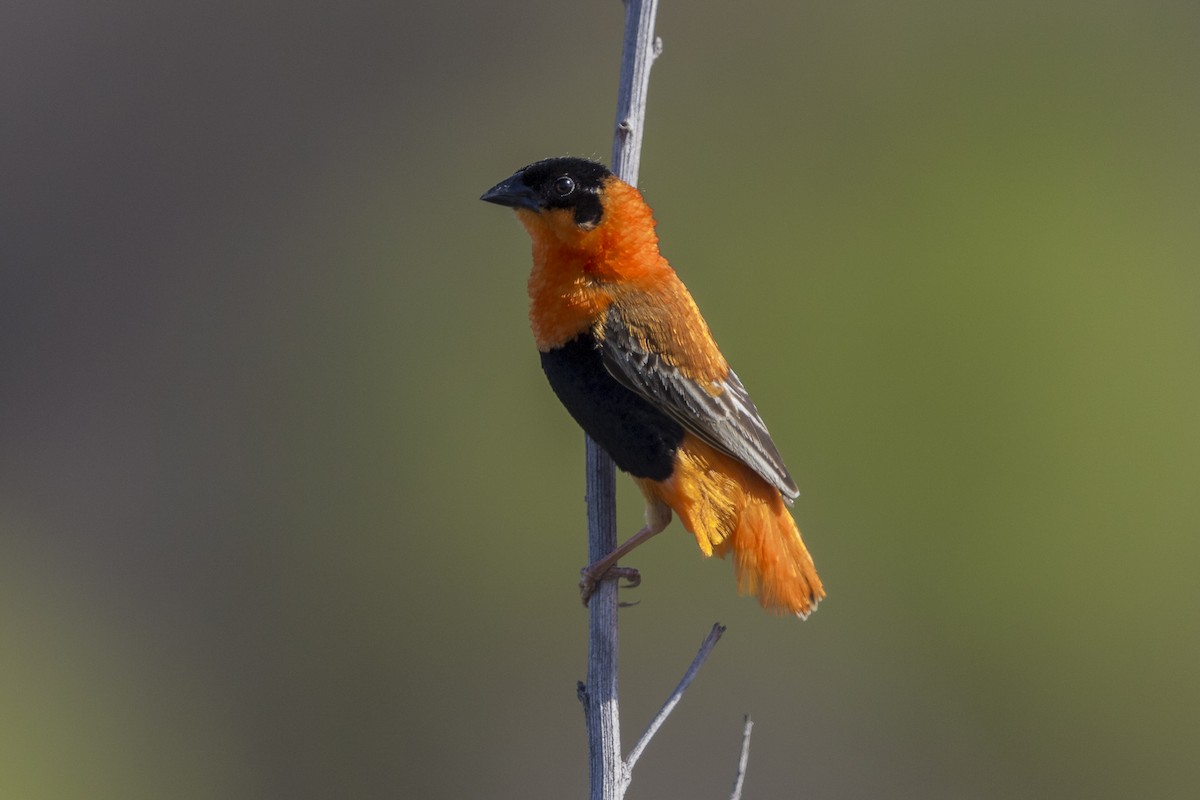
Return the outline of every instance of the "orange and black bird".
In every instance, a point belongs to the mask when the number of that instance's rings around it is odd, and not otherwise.
[[[484,193],[481,200],[512,207],[533,240],[533,267],[528,283],[531,323],[542,366],[553,389],[573,418],[636,482],[646,500],[645,526],[607,557],[582,570],[584,600],[625,554],[663,530],[676,513],[706,556],[732,554],[740,592],[756,595],[764,609],[806,617],[825,594],[811,557],[786,506],[800,494],[746,389],[720,352],[690,293],[659,250],[654,218],[642,195],[600,163],[578,158],[550,158],[525,167]]]

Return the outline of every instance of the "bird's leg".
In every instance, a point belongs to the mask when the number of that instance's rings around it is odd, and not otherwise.
[[[646,524],[636,533],[605,556],[581,570],[580,592],[585,607],[600,581],[624,578],[628,581],[627,588],[633,588],[640,584],[640,574],[634,567],[616,567],[618,561],[639,546],[664,530],[671,520],[671,509],[658,500],[646,502]]]

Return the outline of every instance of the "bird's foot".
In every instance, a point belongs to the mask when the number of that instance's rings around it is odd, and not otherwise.
[[[624,579],[626,582],[622,588],[635,588],[641,583],[641,577],[637,568],[614,566],[602,570],[594,570],[590,567],[586,567],[581,570],[581,579],[579,585],[582,602],[586,606],[601,581]]]

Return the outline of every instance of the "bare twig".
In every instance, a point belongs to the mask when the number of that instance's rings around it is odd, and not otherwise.
[[[589,601],[589,638],[587,678],[579,693],[584,706],[589,748],[590,800],[621,800],[628,784],[628,771],[621,757],[618,692],[618,668],[617,581],[602,580]],[[626,15],[612,166],[618,177],[636,186],[646,105],[650,67],[662,44],[654,39],[653,28],[658,0],[624,0]],[[586,488],[590,564],[605,558],[616,546],[616,504],[615,469],[610,457],[590,437],[586,439]]]
[[[655,717],[651,721],[641,738],[631,751],[626,763],[626,769],[631,773],[634,766],[644,749],[682,697],[725,630],[725,626],[716,623],[701,645],[694,659],[677,686]]]
[[[589,641],[586,685],[580,688],[580,696],[583,701],[589,744],[590,797],[594,800],[621,800],[626,782],[626,775],[621,755],[618,690],[618,670],[617,581],[603,580],[589,600]],[[612,459],[588,437],[586,444],[586,490],[589,537],[589,564],[601,559],[616,547],[616,523],[615,470]]]
[[[748,714],[744,718],[744,726],[741,749],[737,771],[730,800],[740,800],[747,766],[753,722]]]
[[[621,800],[630,782],[633,767],[649,742],[677,704],[726,628],[716,623],[681,680],[625,761],[620,756],[618,669],[617,580],[602,580],[589,601],[589,641],[587,682],[578,686],[578,695],[584,706],[589,744],[590,800]],[[662,39],[653,35],[658,0],[623,0],[626,14],[612,162],[613,171],[629,185],[637,185],[650,70],[663,49]],[[586,474],[590,564],[600,561],[616,548],[615,468],[610,458],[590,437],[586,438]]]
[[[636,186],[639,172],[642,135],[644,127],[650,69],[654,61],[662,53],[662,41],[653,34],[658,0],[624,0],[626,16],[613,152],[613,171],[625,182]]]

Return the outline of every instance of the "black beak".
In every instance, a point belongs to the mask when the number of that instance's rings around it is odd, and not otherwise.
[[[480,199],[484,201],[515,208],[524,208],[536,211],[541,211],[539,199],[532,189],[523,182],[523,172],[518,172],[485,192]]]

